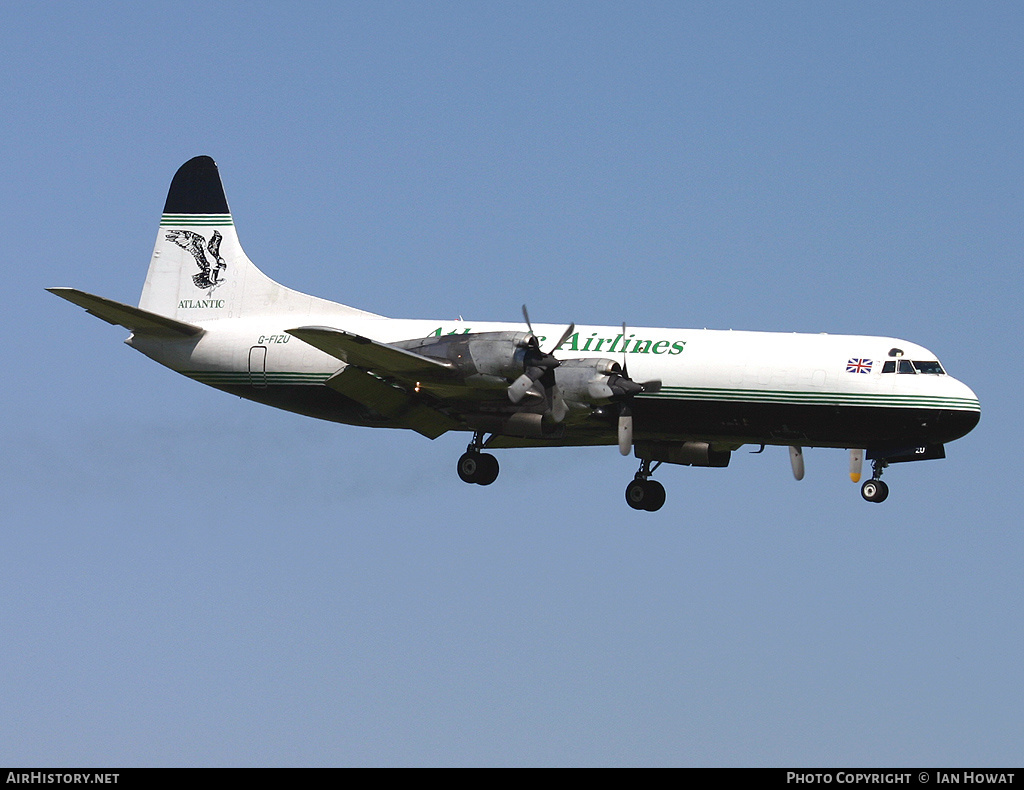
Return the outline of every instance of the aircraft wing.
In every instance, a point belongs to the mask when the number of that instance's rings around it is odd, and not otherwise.
[[[421,380],[451,380],[457,378],[455,366],[450,363],[433,359],[352,333],[328,327],[318,326],[310,326],[286,330],[287,333],[350,365],[365,369],[383,377],[387,377],[414,384]]]
[[[180,321],[72,288],[63,287],[47,288],[47,290],[85,309],[89,313],[109,323],[122,326],[135,333],[169,337],[191,337],[200,335],[204,332],[203,328],[189,323]]]
[[[436,360],[355,334],[328,327],[311,326],[285,330],[292,335],[349,365],[325,382],[327,386],[364,405],[392,421],[433,439],[448,431],[462,427],[458,421],[428,403],[418,392],[417,385],[422,381],[445,381],[457,379],[456,371],[451,363]],[[390,381],[398,381],[401,386],[393,385]]]
[[[447,431],[463,427],[455,419],[425,403],[419,398],[355,366],[350,365],[330,378],[325,382],[327,386],[389,419],[413,430],[433,440]]]

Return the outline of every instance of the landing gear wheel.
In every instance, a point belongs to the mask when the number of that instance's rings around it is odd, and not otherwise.
[[[656,481],[637,478],[630,482],[626,489],[625,496],[627,502],[632,509],[654,512],[662,507],[666,498],[666,493],[664,487]]]
[[[632,508],[638,510],[644,509],[644,504],[647,497],[647,492],[646,481],[642,480],[633,480],[628,485],[625,492],[625,497],[628,505]]]
[[[664,504],[666,500],[666,492],[663,486],[660,482],[653,480],[648,480],[646,483],[648,487],[648,500],[644,508],[649,512],[654,512],[660,509]]]
[[[865,482],[862,487],[861,492],[864,499],[870,502],[881,503],[887,498],[889,491],[887,484],[879,479],[872,479]]]
[[[474,452],[465,452],[459,459],[457,465],[457,472],[460,479],[467,483],[471,484],[477,482],[477,478],[480,468],[480,453]]]
[[[480,485],[484,486],[492,484],[496,479],[499,473],[499,465],[497,459],[491,454],[481,453],[477,460],[477,470],[475,482]]]
[[[489,485],[495,481],[499,472],[499,465],[497,460],[493,455],[476,452],[466,452],[459,459],[457,466],[457,473],[463,481],[470,484]]]

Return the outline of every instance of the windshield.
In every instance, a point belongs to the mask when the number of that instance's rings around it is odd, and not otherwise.
[[[913,364],[918,373],[927,374],[944,374],[944,370],[938,361],[934,360],[930,361],[914,361]]]
[[[944,375],[945,371],[937,360],[917,361],[913,361],[905,359],[899,359],[897,365],[897,360],[888,360],[883,363],[882,373],[893,373],[897,372],[901,374],[921,374]]]

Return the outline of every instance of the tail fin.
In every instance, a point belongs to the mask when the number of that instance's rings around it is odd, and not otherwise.
[[[267,277],[248,259],[239,242],[216,164],[209,156],[198,156],[181,166],[172,180],[161,219],[157,240],[139,305],[143,310],[189,322],[270,314],[297,316],[328,313],[368,317],[375,315],[286,288]]]

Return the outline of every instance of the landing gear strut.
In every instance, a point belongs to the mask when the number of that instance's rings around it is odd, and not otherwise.
[[[658,482],[648,478],[661,463],[657,462],[652,470],[650,460],[643,459],[634,478],[627,487],[625,493],[626,500],[630,507],[637,510],[656,511],[662,507],[666,498],[665,488]]]
[[[472,484],[489,485],[495,481],[499,473],[499,465],[497,460],[493,455],[479,452],[487,444],[483,441],[484,431],[476,431],[473,440],[468,446],[467,450],[459,459],[457,465],[457,473],[464,482]]]
[[[881,458],[877,458],[872,461],[873,473],[872,478],[865,482],[862,486],[861,490],[862,496],[866,501],[880,503],[886,499],[889,493],[889,489],[886,483],[881,480],[883,470],[888,465],[886,460]]]

